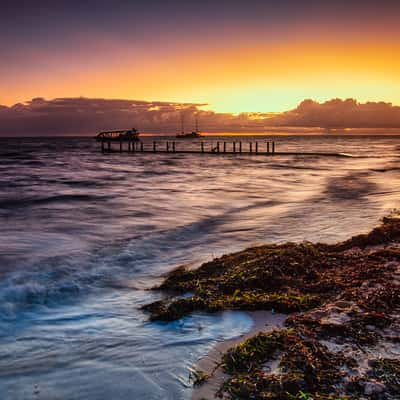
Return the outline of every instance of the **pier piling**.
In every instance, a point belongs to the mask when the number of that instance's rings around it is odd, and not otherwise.
[[[177,148],[177,144],[175,140],[171,141],[151,141],[147,147],[145,142],[129,138],[121,139],[118,137],[101,137],[103,138],[97,139],[100,143],[102,153],[121,153],[125,152],[130,153],[167,153],[192,154],[232,154],[266,156],[279,155],[311,155],[324,156],[347,157],[351,157],[351,155],[341,153],[329,152],[314,152],[300,151],[296,152],[290,151],[277,152],[277,143],[274,141],[262,141],[260,147],[258,141],[254,142],[250,141],[235,141],[229,142],[223,141],[215,141],[200,142],[200,149],[190,146],[186,148]],[[128,143],[125,146],[124,142]],[[199,142],[194,142],[198,145]]]

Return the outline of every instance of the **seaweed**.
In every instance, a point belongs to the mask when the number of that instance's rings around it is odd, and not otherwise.
[[[171,272],[160,286],[154,289],[170,292],[173,296],[143,308],[150,313],[150,319],[168,321],[177,319],[196,311],[214,312],[229,309],[256,310],[274,310],[279,312],[290,313],[309,310],[325,303],[340,294],[344,299],[358,301],[365,309],[386,311],[400,302],[400,287],[389,283],[384,275],[393,272],[395,268],[394,264],[400,261],[400,249],[379,249],[375,251],[350,254],[333,246],[305,242],[300,244],[288,243],[281,245],[270,245],[247,249],[241,252],[221,257],[202,265],[196,270],[188,270],[182,266]],[[382,284],[366,297],[366,283],[372,286]],[[193,293],[192,297],[180,298],[173,294]],[[389,226],[400,226],[400,221],[395,223],[390,221]],[[385,225],[380,229],[386,233]],[[391,227],[390,232],[398,231]]]
[[[300,332],[293,329],[285,329],[278,331],[273,331],[269,333],[260,333],[229,350],[223,357],[223,370],[231,376],[224,384],[220,390],[220,394],[224,392],[229,394],[232,399],[291,399],[302,398],[298,393],[310,393],[310,398],[339,398],[334,392],[334,387],[344,378],[340,367],[347,364],[348,360],[345,356],[331,353],[327,348],[318,342],[306,336],[304,331]],[[274,359],[279,359],[279,373],[272,374],[263,370],[263,364]]]
[[[382,359],[375,360],[371,362],[373,376],[384,383],[392,394],[400,395],[400,360],[396,359],[388,359],[380,358]]]
[[[283,350],[285,339],[294,333],[290,330],[284,330],[282,331],[274,331],[268,334],[262,333],[262,332],[231,349],[223,356],[223,367],[225,371],[230,374],[249,372],[256,368],[260,368],[261,364],[273,358],[279,350]]]
[[[346,373],[358,369],[356,360],[339,351],[332,352],[323,344],[325,339],[333,343],[350,345],[359,350],[376,345],[384,336],[384,330],[398,324],[400,297],[399,281],[390,277],[399,275],[400,249],[391,245],[400,241],[400,220],[397,214],[384,219],[382,225],[365,234],[334,245],[307,242],[259,246],[212,260],[191,271],[181,266],[170,273],[159,287],[155,288],[168,294],[166,298],[143,307],[152,320],[173,321],[195,312],[216,312],[224,310],[271,310],[288,314],[285,329],[259,333],[229,350],[223,355],[221,366],[228,377],[216,395],[230,399],[307,400],[343,400],[360,398],[375,400],[393,399],[400,392],[399,361],[386,359],[374,360],[367,375],[348,378]],[[209,377],[206,373],[196,372],[190,376],[195,385],[204,383]],[[277,363],[278,368],[270,372],[267,367],[270,362]]]
[[[189,376],[189,382],[191,382],[192,383],[194,387],[200,386],[206,382],[210,377],[211,376],[203,371],[196,369],[192,370],[191,369]]]

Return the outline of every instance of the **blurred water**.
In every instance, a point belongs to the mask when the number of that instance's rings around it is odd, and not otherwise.
[[[216,341],[236,336],[248,330],[253,322],[244,314],[231,312],[215,315],[196,315],[172,324],[150,324],[138,307],[161,296],[146,289],[159,282],[161,275],[182,263],[194,265],[219,255],[260,243],[307,240],[333,242],[370,229],[384,215],[397,206],[400,192],[400,142],[398,137],[378,137],[287,136],[274,138],[280,151],[323,151],[352,153],[352,158],[286,156],[272,157],[141,154],[101,154],[96,143],[90,139],[1,139],[0,145],[0,399],[133,399],[189,399],[188,370]],[[195,141],[178,145],[198,149],[199,143]],[[257,137],[261,149],[271,138]],[[214,141],[233,138],[206,138],[207,145]],[[144,138],[149,147],[154,138]],[[246,142],[255,138],[234,138]]]

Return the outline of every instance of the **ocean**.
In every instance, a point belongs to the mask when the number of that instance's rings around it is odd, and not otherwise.
[[[0,399],[89,399],[191,399],[189,371],[217,342],[236,337],[250,330],[254,321],[245,313],[232,311],[212,315],[196,314],[173,323],[152,323],[139,307],[161,297],[160,293],[148,290],[160,282],[163,275],[178,265],[196,266],[217,256],[259,244],[306,240],[332,243],[369,230],[400,203],[400,137],[390,136],[325,136],[230,137],[205,137],[207,145],[218,140],[248,142],[257,140],[261,148],[274,139],[278,151],[344,152],[352,157],[291,156],[259,157],[240,155],[213,156],[197,154],[101,154],[98,143],[89,138],[0,139]],[[185,142],[182,146],[198,147],[197,142]],[[148,137],[143,139],[149,145],[154,138]]]

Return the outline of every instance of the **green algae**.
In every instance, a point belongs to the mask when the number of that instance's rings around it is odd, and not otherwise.
[[[216,296],[211,293],[176,299],[171,301],[165,300],[152,303],[143,307],[144,310],[150,312],[150,320],[170,321],[179,319],[195,311],[199,311],[216,312],[229,309],[234,310],[245,310],[250,311],[267,309],[285,313],[311,309],[319,304],[318,296],[306,295],[272,293],[270,294],[247,291],[242,292],[238,290],[231,295]]]
[[[232,374],[249,372],[256,368],[259,368],[261,364],[275,357],[277,352],[283,349],[285,338],[293,333],[292,330],[284,330],[282,331],[274,331],[268,334],[262,333],[262,332],[231,349],[223,356],[223,367],[225,372]]]
[[[220,393],[228,393],[231,399],[286,399],[301,398],[296,396],[300,393],[309,393],[314,398],[318,399],[339,398],[331,393],[335,384],[339,383],[342,378],[341,366],[346,365],[347,361],[346,357],[330,353],[327,348],[316,341],[306,337],[303,332],[300,333],[294,329],[285,329],[266,333],[260,333],[229,350],[223,357],[223,370],[231,376],[224,384]],[[274,359],[279,359],[279,373],[269,373],[263,370],[263,365]]]

